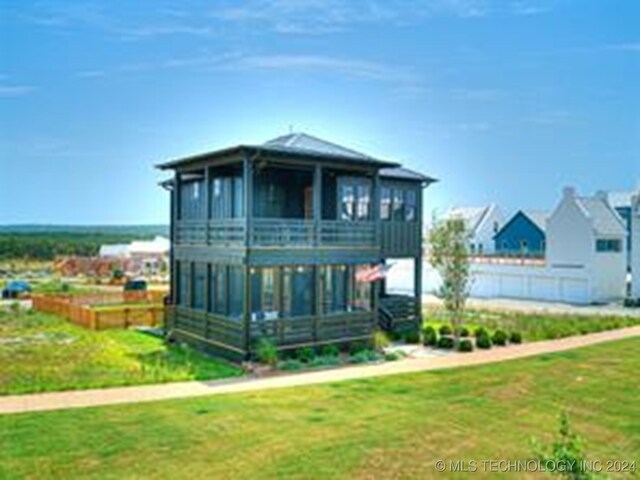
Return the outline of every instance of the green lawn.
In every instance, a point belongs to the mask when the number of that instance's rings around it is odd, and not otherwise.
[[[123,385],[156,383],[172,381],[212,379],[239,375],[242,371],[237,367],[205,356],[191,349],[174,346],[168,348],[160,339],[131,330],[111,330],[99,332],[90,331],[74,325],[57,316],[34,312],[15,314],[0,311],[0,395],[34,392],[90,388]]]
[[[557,428],[558,415],[566,408],[570,413],[575,430],[586,439],[586,451],[590,460],[640,460],[640,337],[539,357],[478,367],[387,377],[309,387],[173,401],[0,417],[0,478],[165,479],[362,478],[448,478],[433,469],[436,459],[452,460],[527,459],[532,457],[531,437],[548,442]],[[541,478],[541,474],[506,475],[502,478]],[[479,472],[472,478],[488,478],[491,474]]]
[[[517,331],[521,333],[525,341],[536,341],[554,339],[640,325],[640,317],[600,316],[574,315],[570,314],[564,315],[532,314],[501,312],[473,311],[466,311],[463,324],[472,332],[479,326],[485,327],[490,333],[497,329],[502,329],[508,332]],[[427,309],[425,316],[425,323],[433,326],[437,329],[441,324],[449,324],[447,314],[441,309]]]

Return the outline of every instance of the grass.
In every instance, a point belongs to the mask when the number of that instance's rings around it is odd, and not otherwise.
[[[176,381],[213,379],[240,375],[242,371],[238,367],[205,356],[187,347],[167,346],[159,339],[133,330],[108,330],[100,332],[90,331],[71,324],[57,316],[34,312],[15,314],[0,311],[0,395],[153,383]]]
[[[574,429],[586,439],[585,452],[590,460],[640,460],[640,388],[637,375],[640,370],[640,337],[565,352],[477,367],[418,373],[316,386],[171,401],[4,416],[0,416],[0,477],[8,479],[27,478],[95,479],[250,478],[350,479],[355,478],[451,478],[434,470],[435,460],[532,459],[532,437],[548,443],[556,432],[560,411],[569,410]],[[473,478],[541,478],[541,474],[494,474],[478,471]]]
[[[485,327],[491,335],[497,328],[510,332],[516,331],[521,333],[524,341],[535,341],[555,339],[640,325],[640,317],[571,315],[573,314],[557,315],[485,312],[481,311],[467,311],[463,324],[472,332],[479,326]],[[444,324],[450,324],[444,311],[437,309],[431,309],[426,315],[425,324],[430,325],[437,329]]]

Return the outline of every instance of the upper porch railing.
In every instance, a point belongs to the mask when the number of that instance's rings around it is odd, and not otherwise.
[[[246,218],[236,219],[192,220],[178,221],[176,225],[176,243],[186,245],[239,246],[264,247],[373,247],[378,245],[375,221],[344,221],[324,220],[316,223],[312,220],[298,219],[256,218],[251,219],[251,228],[247,229]]]

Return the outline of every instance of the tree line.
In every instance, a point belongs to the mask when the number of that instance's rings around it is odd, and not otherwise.
[[[128,243],[134,240],[151,239],[146,235],[125,234],[117,233],[83,232],[11,233],[0,233],[0,260],[22,259],[39,260],[52,260],[56,257],[73,255],[82,256],[94,256],[98,254],[100,246],[104,244]]]

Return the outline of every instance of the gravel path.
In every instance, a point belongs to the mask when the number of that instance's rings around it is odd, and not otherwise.
[[[455,354],[437,357],[417,358],[372,365],[356,366],[327,370],[299,373],[259,379],[247,378],[207,382],[188,382],[63,392],[20,395],[0,397],[0,414],[42,411],[132,403],[242,392],[309,385],[398,374],[477,365],[498,362],[573,349],[609,341],[640,336],[640,326],[556,340],[527,343],[520,345],[462,354]]]

